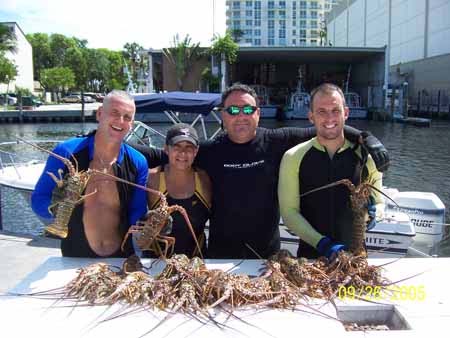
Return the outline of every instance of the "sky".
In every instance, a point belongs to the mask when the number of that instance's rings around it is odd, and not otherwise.
[[[178,33],[181,40],[188,34],[194,43],[200,42],[201,46],[211,46],[211,40],[215,33],[223,36],[225,32],[225,0],[75,0],[0,0],[0,22],[16,22],[25,33],[56,33],[87,40],[89,48],[107,48],[113,50],[122,50],[125,43],[135,42],[147,49],[151,48],[158,49],[171,46],[174,36]]]

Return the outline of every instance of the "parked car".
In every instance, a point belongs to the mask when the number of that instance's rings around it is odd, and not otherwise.
[[[89,95],[83,95],[83,99],[84,103],[93,103],[97,101],[92,97]]]
[[[8,94],[0,94],[0,104],[3,105],[5,104],[5,95],[6,97],[6,101],[8,105],[15,105],[17,102],[17,98]]]
[[[32,95],[33,96],[23,96],[22,99],[22,106],[28,106],[39,107],[41,104],[42,106],[42,101],[38,98]],[[19,104],[19,102],[17,102],[16,105],[17,107]]]
[[[80,95],[76,95],[72,94],[73,95],[68,95],[62,98],[61,101],[65,103],[81,103],[81,97]]]

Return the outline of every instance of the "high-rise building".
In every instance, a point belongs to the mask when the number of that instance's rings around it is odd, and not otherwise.
[[[325,13],[330,11],[340,0],[308,0],[304,1],[294,0],[277,1],[267,0],[226,0],[226,22],[227,28],[237,39],[240,46],[308,46],[327,45],[328,41],[326,37]]]

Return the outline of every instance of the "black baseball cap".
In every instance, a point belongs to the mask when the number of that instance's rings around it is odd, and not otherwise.
[[[167,132],[166,137],[166,144],[172,146],[179,142],[186,141],[191,143],[195,146],[199,146],[199,140],[197,132],[193,127],[188,124],[182,123],[177,123],[170,128]]]

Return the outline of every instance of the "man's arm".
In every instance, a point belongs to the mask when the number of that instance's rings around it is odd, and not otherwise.
[[[31,206],[33,211],[40,217],[44,219],[44,221],[50,221],[54,219],[54,215],[51,214],[48,209],[51,204],[53,192],[56,186],[56,182],[51,177],[48,173],[52,173],[59,179],[60,175],[57,171],[64,171],[67,169],[62,161],[50,155],[48,158],[42,174],[38,180],[31,196]],[[53,151],[53,152],[66,158],[68,158],[70,155],[62,144],[58,144]]]
[[[148,167],[150,168],[154,168],[158,166],[163,165],[168,163],[168,158],[166,154],[162,149],[151,146],[151,147],[134,143],[127,143],[131,146],[137,150],[142,154],[143,154],[147,162]]]
[[[143,216],[144,216],[147,210],[147,191],[141,188],[135,187],[133,191],[132,196],[129,203],[129,212],[128,219],[130,225],[135,225],[138,220]],[[147,187],[148,168],[147,164],[144,158],[140,158],[137,162],[137,169],[138,171],[135,183],[144,187]]]
[[[299,179],[299,156],[296,152],[297,147],[287,151],[283,157],[281,162],[279,175],[278,194],[281,215],[285,225],[304,241],[315,248],[320,240],[323,236],[314,229],[309,223],[300,213],[300,201],[299,188],[300,184]]]

